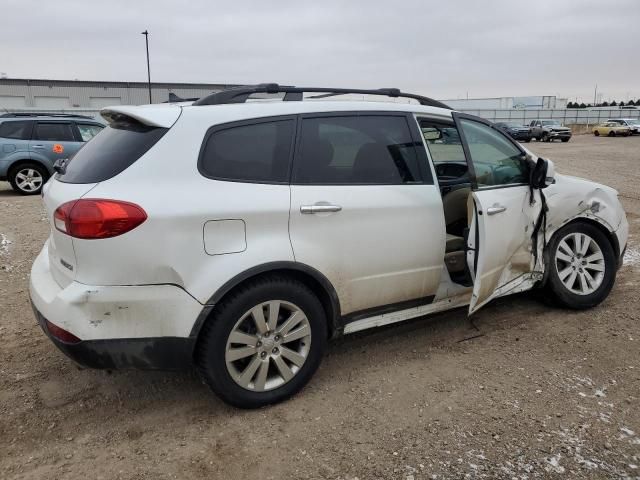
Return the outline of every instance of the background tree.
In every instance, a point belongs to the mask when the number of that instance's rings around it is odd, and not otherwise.
[[[581,109],[587,108],[587,104],[586,106],[584,102],[582,102],[581,104],[580,102],[579,108],[583,108]]]

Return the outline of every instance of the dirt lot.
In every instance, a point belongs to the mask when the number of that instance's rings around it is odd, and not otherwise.
[[[475,329],[462,310],[345,338],[333,343],[317,375],[302,393],[284,404],[256,411],[239,411],[224,405],[192,374],[123,371],[113,372],[80,370],[47,340],[33,320],[28,298],[29,268],[49,232],[39,197],[16,197],[4,183],[0,191],[0,479],[104,478],[198,478],[251,479],[320,478],[345,479],[402,478],[640,478],[640,138],[598,138],[580,135],[567,144],[530,144],[531,149],[555,160],[557,170],[612,185],[619,190],[631,225],[630,250],[610,298],[598,308],[583,312],[555,310],[529,294],[497,301],[474,316]]]

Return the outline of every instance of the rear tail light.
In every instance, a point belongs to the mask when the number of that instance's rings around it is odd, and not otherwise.
[[[81,339],[80,339],[71,333],[52,323],[47,320],[45,320],[46,327],[50,334],[55,338],[63,342],[72,344],[81,342]]]
[[[132,203],[122,201],[102,199],[79,199],[62,204],[54,213],[54,225],[56,229],[75,238],[86,239],[100,239],[109,238],[121,235],[132,230],[144,222],[147,218],[145,211],[139,206]]]

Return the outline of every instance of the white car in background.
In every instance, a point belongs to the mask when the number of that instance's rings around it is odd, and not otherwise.
[[[101,111],[109,125],[68,162],[57,165],[57,174],[45,185],[43,198],[52,232],[32,268],[30,292],[34,310],[43,330],[60,349],[82,365],[99,368],[130,367],[172,369],[196,366],[210,387],[228,403],[247,409],[283,400],[301,389],[318,369],[328,338],[467,305],[470,315],[495,298],[543,286],[565,308],[589,308],[603,301],[611,291],[627,242],[628,224],[615,190],[587,180],[555,174],[551,161],[538,158],[488,121],[452,111],[438,101],[394,90],[305,89],[269,84],[228,90],[181,105],[117,106]],[[303,95],[322,92],[332,95],[351,93],[414,99],[417,103],[303,100]],[[253,94],[284,96],[284,101],[250,101]]]
[[[631,136],[635,134],[640,134],[640,119],[618,118],[613,119],[608,119],[607,122],[612,122],[616,123],[620,125],[629,127]]]

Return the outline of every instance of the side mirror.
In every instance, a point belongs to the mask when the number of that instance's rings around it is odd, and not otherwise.
[[[554,163],[550,160],[546,160],[547,164],[546,176],[545,181],[545,186],[549,186],[555,183],[555,172]]]
[[[554,178],[555,174],[553,162],[539,157],[536,162],[531,171],[530,182],[532,188],[542,189],[556,182]]]
[[[426,141],[433,141],[442,139],[442,133],[439,129],[427,127],[422,129],[423,135]]]

